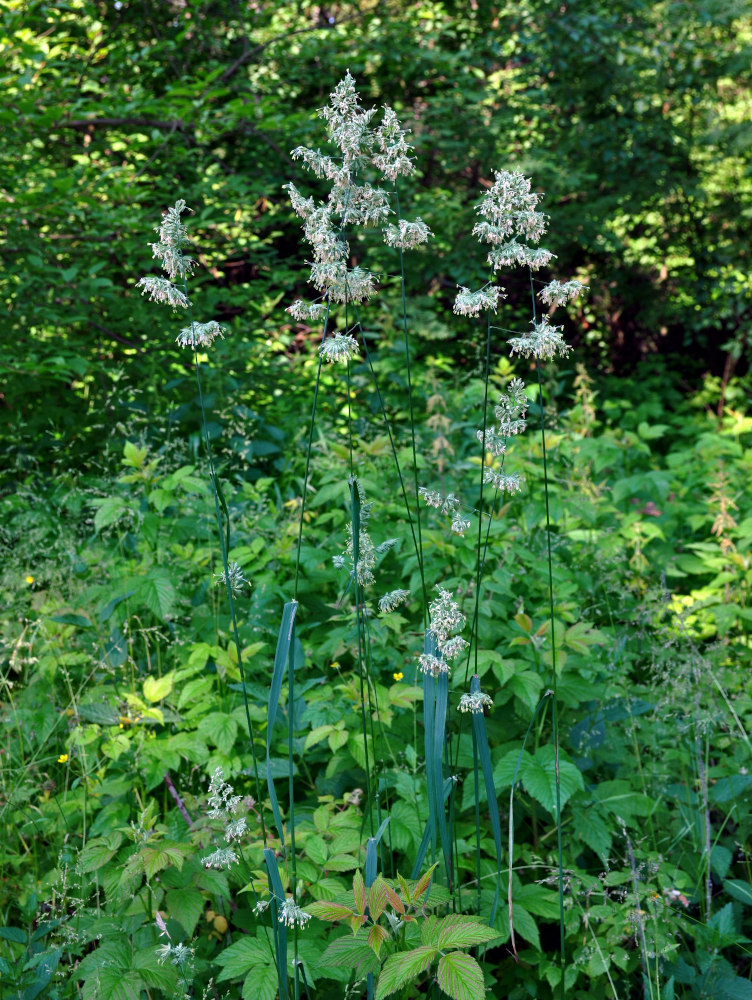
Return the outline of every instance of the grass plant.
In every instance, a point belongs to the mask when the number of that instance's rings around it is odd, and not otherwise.
[[[287,185],[312,255],[310,279],[319,297],[288,309],[310,351],[296,363],[305,389],[291,402],[280,458],[251,478],[234,463],[208,358],[229,330],[194,320],[188,282],[195,266],[184,201],[166,211],[151,249],[168,277],[140,279],[142,292],[189,317],[176,339],[192,356],[201,426],[200,449],[144,439],[124,445],[121,475],[92,498],[70,482],[29,529],[30,495],[5,498],[3,535],[25,577],[4,576],[13,614],[4,625],[3,712],[9,736],[0,767],[3,903],[0,950],[3,996],[132,1000],[163,997],[332,998],[535,996],[744,998],[752,996],[749,936],[752,926],[752,700],[746,683],[752,522],[742,485],[752,455],[736,416],[697,443],[687,419],[662,412],[654,397],[600,400],[584,372],[557,374],[550,362],[571,352],[552,316],[584,288],[548,277],[553,254],[539,245],[548,225],[530,181],[520,172],[497,171],[479,201],[474,235],[488,245],[489,281],[477,289],[461,284],[452,305],[458,332],[483,328],[480,368],[469,378],[441,381],[411,314],[405,254],[432,238],[426,221],[403,217],[414,167],[407,134],[392,109],[364,110],[349,72],[322,111],[331,153],[301,146],[292,153],[315,175],[316,196]],[[505,329],[500,273],[531,285],[530,329]],[[380,337],[372,314],[395,308],[398,338]],[[40,543],[57,530],[53,559],[38,563]],[[569,405],[561,408],[561,377],[574,382]],[[716,473],[728,456],[735,471]]]

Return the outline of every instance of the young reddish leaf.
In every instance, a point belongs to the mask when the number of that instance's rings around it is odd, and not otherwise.
[[[367,921],[367,917],[363,914],[356,914],[351,916],[350,921],[350,926],[354,934],[356,934],[362,925]]]
[[[405,915],[405,909],[401,899],[398,895],[389,885],[385,883],[385,891],[390,904],[396,911],[402,915]]]
[[[401,874],[397,873],[398,880],[399,880],[402,891],[402,893],[406,903],[409,904],[412,902],[412,898],[409,887],[406,881]]]
[[[417,901],[423,894],[429,886],[432,878],[433,873],[438,865],[438,861],[420,878],[413,891],[413,901]]]
[[[352,909],[343,904],[322,900],[307,904],[306,909],[311,915],[323,920],[330,921],[334,921],[351,918],[354,915]]]
[[[373,921],[377,921],[386,907],[388,899],[386,889],[386,884],[382,876],[379,874],[368,890],[368,906],[371,917]]]
[[[368,935],[368,945],[372,948],[376,955],[379,955],[380,949],[384,941],[388,939],[388,934],[384,927],[375,923],[370,929]]]
[[[366,892],[364,880],[360,871],[356,871],[353,880],[353,893],[355,904],[355,909],[357,913],[364,914],[366,909]]]

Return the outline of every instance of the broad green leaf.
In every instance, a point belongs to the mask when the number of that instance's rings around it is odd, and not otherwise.
[[[254,968],[266,965],[270,959],[269,949],[263,942],[255,937],[243,936],[237,941],[217,954],[213,961],[223,969],[217,977],[218,982],[245,977]]]
[[[18,943],[26,944],[28,939],[27,933],[20,928],[4,926],[6,927],[0,927],[0,938]]]
[[[254,967],[248,974],[243,984],[242,995],[243,1000],[275,1000],[278,990],[278,973],[274,964]],[[267,950],[267,957],[271,958]]]
[[[90,976],[85,979],[82,991],[82,1000],[140,1000],[143,985],[143,981],[139,973],[134,970],[107,967],[95,969]],[[77,975],[81,972],[79,968]]]
[[[169,915],[180,923],[188,937],[192,936],[204,909],[204,897],[198,889],[190,888],[170,889],[166,895],[166,904]]]
[[[471,956],[462,952],[451,952],[441,958],[438,965],[437,978],[440,988],[454,1000],[484,1000],[485,994],[484,980],[482,971],[476,960]]]
[[[213,712],[200,721],[197,731],[202,737],[216,746],[221,753],[229,755],[234,746],[238,730],[238,724],[235,718],[226,713],[218,712]]]
[[[174,673],[172,671],[160,677],[156,677],[150,676],[145,679],[143,685],[143,694],[147,701],[154,703],[163,700],[171,691],[173,687],[174,677]]]
[[[109,839],[97,838],[87,842],[79,857],[78,866],[82,872],[89,872],[96,871],[103,867],[117,852],[121,838],[117,838],[117,842],[113,845]]]
[[[335,921],[349,918],[353,916],[353,909],[343,904],[331,901],[323,900],[319,900],[306,905],[307,911],[313,916],[326,921]]]
[[[169,963],[160,964],[155,948],[149,947],[138,951],[133,955],[132,965],[134,969],[138,971],[145,985],[150,989],[158,989],[172,995],[177,984],[178,974],[177,968]]]
[[[359,978],[380,969],[380,962],[362,934],[357,937],[348,934],[336,939],[330,943],[320,958],[322,969],[328,965],[339,967],[351,967]],[[310,910],[310,906],[306,907]]]
[[[437,946],[443,950],[450,948],[465,948],[484,943],[498,936],[498,932],[488,926],[459,915],[451,915],[441,919],[435,929]]]
[[[388,933],[385,928],[378,924],[373,924],[369,930],[367,939],[369,947],[378,955],[382,945],[388,938]]]
[[[174,614],[177,600],[177,596],[168,571],[160,567],[153,567],[146,577],[142,578],[136,582],[136,598],[144,603],[157,619],[166,620]]]
[[[555,817],[556,812],[556,777],[554,757],[554,747],[545,746],[538,749],[533,759],[525,764],[522,774],[523,785],[530,795]],[[582,774],[576,766],[565,759],[560,752],[559,768],[560,784],[560,799],[562,808],[574,792],[584,788]]]
[[[733,898],[748,905],[752,905],[752,888],[749,884],[739,880],[732,879],[724,881],[724,887],[726,891]]]
[[[591,807],[586,810],[584,808],[576,809],[573,814],[573,825],[575,834],[602,859],[609,857],[611,848],[613,832],[605,820],[595,807]]]
[[[326,739],[333,732],[334,728],[331,724],[327,724],[316,727],[309,732],[304,743],[304,750],[307,750]]]
[[[374,1000],[381,1000],[409,983],[413,983],[419,975],[428,969],[438,955],[438,950],[431,946],[420,946],[410,951],[394,954],[387,959],[379,977]]]

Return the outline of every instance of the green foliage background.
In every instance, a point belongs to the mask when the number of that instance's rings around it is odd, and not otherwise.
[[[591,290],[565,319],[573,360],[545,373],[564,811],[566,990],[577,996],[750,1000],[752,916],[752,699],[749,692],[752,532],[749,382],[752,12],[747,2],[378,2],[8,2],[0,10],[0,148],[2,352],[0,359],[1,716],[7,736],[0,760],[0,991],[3,996],[132,1000],[173,995],[182,970],[157,963],[157,909],[176,938],[192,941],[196,996],[214,979],[243,997],[275,997],[274,923],[251,912],[264,883],[264,834],[255,829],[242,872],[206,871],[199,859],[216,844],[217,826],[205,817],[206,776],[220,765],[244,795],[256,797],[236,653],[215,575],[220,572],[192,359],[173,342],[182,321],[144,301],[133,285],[151,269],[146,241],[163,208],[184,197],[200,264],[191,297],[231,331],[202,364],[209,429],[231,515],[230,551],[254,584],[243,596],[240,634],[262,761],[273,650],[296,554],[317,331],[291,321],[283,309],[306,288],[306,252],[282,185],[289,179],[320,195],[289,150],[321,141],[316,110],[349,67],[366,105],[391,104],[412,131],[417,167],[404,198],[437,234],[430,251],[408,260],[420,473],[447,488],[476,472],[483,346],[473,325],[450,315],[457,282],[475,287],[487,277],[470,232],[479,193],[498,169],[521,169],[545,195],[557,277],[579,277]],[[268,766],[284,786],[293,758],[299,878],[307,904],[347,899],[373,817],[358,799],[370,760],[391,815],[384,874],[409,873],[422,837],[427,797],[415,659],[423,640],[417,604],[371,622],[375,690],[364,695],[357,676],[356,626],[330,557],[343,550],[349,513],[347,419],[341,376],[324,374],[303,537],[293,704],[284,685]],[[520,748],[551,676],[541,447],[532,435],[516,446],[527,490],[495,519],[477,630],[483,647],[477,669],[496,706],[485,722],[500,815],[514,835],[511,864],[520,962],[513,960],[505,912],[482,964],[487,988],[514,999],[557,996],[560,986],[551,713],[542,711]],[[374,540],[402,539],[378,567],[384,587],[420,585],[374,385],[364,365],[352,374],[359,476],[377,512]],[[454,805],[464,909],[490,911],[497,865],[485,792],[474,793],[472,737],[452,722],[459,784]],[[388,273],[366,319],[401,459],[410,462],[398,281]],[[320,920],[309,925],[299,951],[318,1000],[340,1000],[350,971],[379,971],[370,948]],[[428,576],[472,606],[473,540],[451,544],[439,521],[425,522]],[[405,931],[389,966],[407,996],[430,985],[393,972],[434,927],[427,916],[420,932]],[[510,280],[503,323],[527,325],[527,282]],[[514,369],[494,344],[491,385],[500,389]],[[359,727],[376,700],[382,708],[366,737]],[[355,260],[379,251],[354,237]],[[475,847],[482,861],[481,889],[473,885]],[[450,691],[454,707],[463,687],[459,671]],[[487,828],[476,842],[475,803]]]
[[[370,103],[391,103],[413,131],[418,168],[410,203],[429,220],[438,237],[431,254],[414,265],[416,283],[427,292],[420,304],[420,323],[450,357],[464,353],[444,322],[456,283],[475,284],[481,275],[468,265],[468,239],[479,183],[490,182],[493,169],[516,168],[533,177],[557,223],[551,238],[559,272],[582,277],[592,293],[570,326],[579,353],[592,367],[624,373],[650,351],[671,352],[728,376],[743,353],[750,313],[748,228],[752,211],[749,5],[730,0],[704,2],[552,3],[372,2],[332,4],[197,2],[48,3],[11,1],[3,6],[1,30],[4,141],[0,155],[3,333],[1,427],[6,447],[21,467],[97,452],[102,428],[125,416],[124,406],[156,412],[190,392],[182,383],[186,366],[132,286],[143,267],[143,226],[180,195],[196,211],[192,225],[202,252],[206,314],[232,324],[233,339],[221,362],[226,379],[264,371],[263,386],[284,381],[285,353],[302,349],[304,336],[281,311],[301,286],[304,256],[282,184],[300,173],[288,150],[314,137],[317,124],[311,114],[349,67]],[[268,393],[255,387],[249,405],[268,402]],[[509,290],[512,304],[525,294],[524,286]]]

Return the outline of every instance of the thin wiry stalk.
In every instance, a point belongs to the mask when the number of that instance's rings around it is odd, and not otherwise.
[[[417,551],[423,595],[423,607],[424,629],[427,623],[427,616],[428,600],[424,575],[420,507],[418,489],[417,455],[412,387],[410,353],[408,330],[408,322],[406,300],[406,287],[404,263],[404,251],[400,247],[400,269],[402,312],[403,329],[406,361],[406,369],[413,464],[413,474],[416,510],[417,534]],[[398,221],[401,216],[398,188],[396,182],[394,187]]]
[[[322,358],[319,353],[317,372],[314,391],[306,452],[306,457],[298,535],[293,596],[297,601],[303,529],[306,500],[307,500],[308,483],[312,445],[322,365]],[[321,344],[325,341],[328,325],[330,305],[327,302],[327,310],[324,319]]]
[[[261,802],[260,783],[255,745],[255,735],[250,714],[245,672],[239,635],[234,597],[230,580],[228,556],[230,529],[229,512],[218,482],[208,430],[206,410],[201,380],[197,346],[194,346],[194,361],[202,420],[202,427],[213,493],[221,556],[230,612],[231,626],[241,680],[245,712],[253,763],[253,770],[257,801]],[[266,842],[266,829],[263,814],[261,812],[262,832]],[[192,307],[189,307],[189,315],[192,330],[194,324]],[[222,509],[226,518],[226,527],[223,531],[222,518]],[[187,283],[184,279],[185,294],[187,299]]]
[[[405,506],[421,578],[424,597],[424,608],[426,605],[426,590],[423,575],[422,548],[419,538],[416,534],[416,528],[408,499],[402,471],[399,461],[389,419],[385,407],[383,398],[368,348],[367,341],[357,308],[354,308],[357,327],[364,350],[366,360],[373,382],[386,430],[400,485],[400,488]],[[424,609],[424,628],[426,623]]]
[[[558,720],[556,646],[554,608],[553,564],[551,545],[551,526],[545,424],[544,401],[540,359],[536,357],[536,371],[539,389],[539,404],[544,477],[549,603],[549,612],[551,627],[551,645],[552,661],[551,678],[553,739],[554,747],[557,844],[560,944],[561,986],[563,997],[564,981],[564,972],[566,963],[565,948],[564,897],[563,872],[563,855],[561,813],[560,754],[560,738]],[[536,321],[536,308],[532,274],[529,269],[532,304],[533,320]]]

